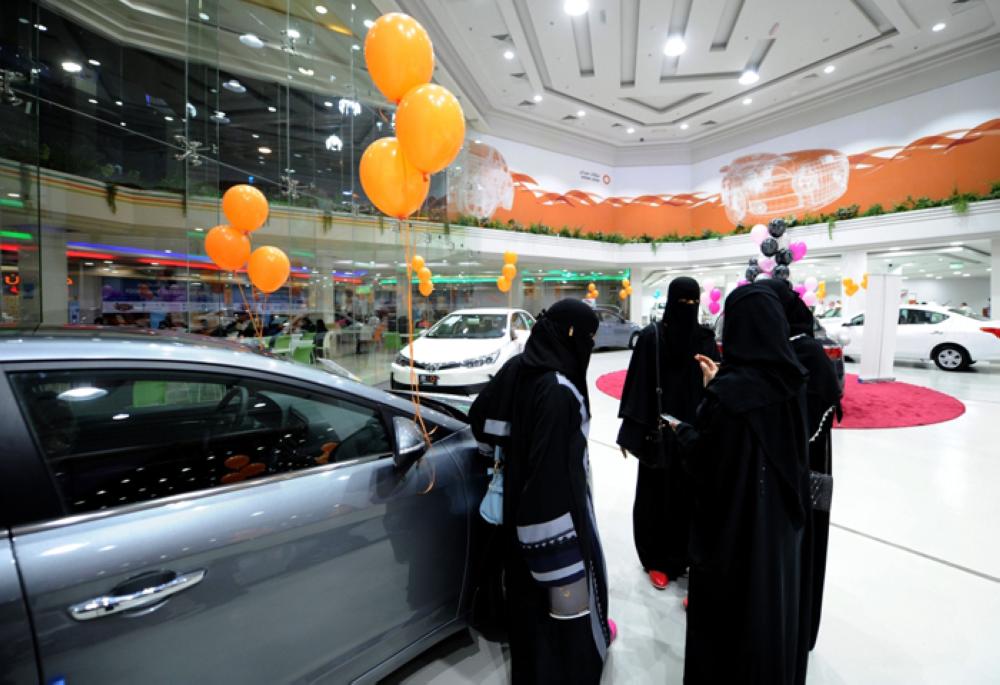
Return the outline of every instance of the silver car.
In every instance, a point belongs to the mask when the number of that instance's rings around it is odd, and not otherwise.
[[[415,424],[411,402],[318,370],[271,358],[235,345],[198,337],[67,329],[59,331],[5,331],[0,337],[0,425],[5,445],[0,465],[0,509],[6,534],[0,544],[0,681],[16,683],[372,683],[466,624],[470,539],[487,476],[468,427],[454,415],[423,409],[432,444],[428,447]]]
[[[595,337],[595,348],[625,348],[632,349],[635,345],[642,327],[635,323],[624,318],[618,310],[608,307],[596,307],[595,311],[599,319],[599,328]]]

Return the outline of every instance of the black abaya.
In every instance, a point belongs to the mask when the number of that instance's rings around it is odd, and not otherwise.
[[[692,480],[695,500],[693,519],[684,684],[748,683],[772,685],[792,685],[804,671],[805,648],[801,634],[802,544],[808,504],[807,433],[805,399],[805,369],[797,362],[788,341],[788,325],[775,295],[758,286],[744,286],[727,298],[722,364],[693,425],[681,423],[676,430]]]

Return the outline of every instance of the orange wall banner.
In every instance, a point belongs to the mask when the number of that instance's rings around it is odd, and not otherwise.
[[[915,140],[902,147],[883,147],[848,156],[834,148],[748,155],[736,158],[722,169],[722,193],[651,194],[634,197],[605,197],[578,189],[559,194],[542,189],[529,174],[510,171],[514,200],[509,209],[499,206],[491,217],[502,222],[513,220],[525,226],[538,222],[558,231],[564,227],[572,231],[618,233],[627,236],[700,235],[705,229],[728,234],[739,224],[747,226],[776,217],[828,214],[851,205],[858,205],[862,213],[877,203],[887,210],[909,198],[943,199],[957,192],[983,192],[1000,179],[1000,119],[989,120],[971,129],[953,130]]]

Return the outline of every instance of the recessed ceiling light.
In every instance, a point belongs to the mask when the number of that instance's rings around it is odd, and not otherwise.
[[[626,133],[631,134],[632,134],[635,132],[635,128],[633,127],[629,127],[626,129]]]
[[[474,143],[479,144],[481,144],[482,141],[480,139],[476,139],[475,138]]]
[[[686,42],[679,36],[671,36],[666,42],[663,49],[664,55],[671,57],[679,56],[686,51]]]
[[[515,56],[515,53],[511,50],[509,49],[504,51],[503,56],[505,59],[509,60],[513,60]]]
[[[361,50],[361,46],[358,44],[353,44],[352,46],[352,50],[356,51],[360,51]]]
[[[940,32],[946,28],[946,24],[943,22],[939,22],[932,26],[932,31],[936,32]]]
[[[537,103],[542,101],[543,100],[543,96],[539,94],[537,94],[533,96],[533,101]]]
[[[259,49],[264,46],[264,42],[257,36],[251,33],[240,35],[239,41],[246,46],[252,48]]]
[[[369,19],[365,19],[363,22],[364,26],[369,29],[373,27],[375,22]]]
[[[170,122],[174,121],[174,119],[172,116],[166,115],[165,114],[164,119],[165,121]]]
[[[63,70],[69,73],[78,73],[82,70],[82,66],[78,63],[71,61],[65,61],[60,64]]]
[[[300,38],[301,34],[298,30],[293,28],[288,28],[285,32],[288,37],[294,40]]]
[[[580,16],[586,13],[589,9],[589,0],[565,0],[563,7],[565,13],[570,16]]]
[[[264,146],[262,146],[258,148],[258,152],[262,154],[271,154],[272,150],[271,148]]]
[[[272,106],[268,106],[267,109],[269,112],[273,113],[277,111],[276,107]]]
[[[333,102],[331,101],[324,101],[324,103],[323,103],[325,107],[332,108],[333,106]]]
[[[741,75],[737,81],[742,85],[750,85],[756,83],[760,78],[759,74],[755,70],[747,69]]]
[[[88,63],[93,66],[97,67],[101,66],[101,62],[95,59],[88,59]]]
[[[322,5],[315,5],[315,10],[318,14],[325,15],[328,11],[326,7]]]
[[[44,32],[46,32],[48,27],[42,24],[35,24],[35,28],[39,31]]]
[[[207,13],[202,12],[197,16],[203,21],[207,21],[211,18],[210,17]]]
[[[230,91],[238,94],[242,94],[246,92],[246,87],[241,84],[237,79],[231,79],[223,83],[224,88]]]
[[[830,64],[825,67],[824,68],[824,73],[829,74],[833,73],[836,69],[835,65],[831,64]]]
[[[121,123],[120,121],[120,126],[124,127],[128,127],[127,126],[126,122],[122,121]]]
[[[310,68],[299,66],[298,71],[302,74],[306,76],[310,76],[314,75],[314,70]]]
[[[576,116],[579,118],[582,118],[586,116],[586,111],[581,109],[576,112]]]
[[[118,106],[123,106],[123,102],[120,100],[116,100],[115,103]]]
[[[689,124],[686,122],[679,125],[682,130],[686,130],[689,128]]]
[[[84,266],[94,266],[94,262],[84,262]]]
[[[744,105],[748,105],[752,103],[752,98],[748,97],[747,97],[742,100],[742,104]]]
[[[94,104],[98,104],[98,100],[94,98],[89,98],[88,101],[89,103]]]

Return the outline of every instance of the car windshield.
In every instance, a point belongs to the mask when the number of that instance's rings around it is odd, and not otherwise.
[[[953,308],[949,308],[948,311],[954,314],[967,317],[977,321],[988,321],[988,319],[969,310],[965,310]]]
[[[505,334],[507,316],[503,314],[451,314],[440,321],[431,328],[426,335],[427,338],[476,339],[499,338]]]

